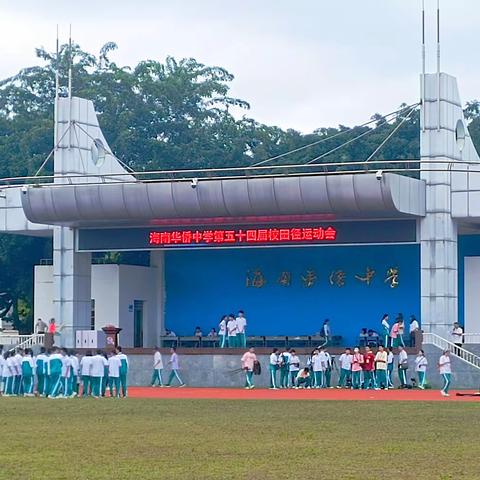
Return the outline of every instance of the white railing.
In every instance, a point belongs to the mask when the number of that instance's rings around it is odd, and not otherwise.
[[[434,333],[423,333],[423,344],[429,344],[433,345],[443,350],[449,350],[453,355],[471,366],[480,370],[480,357],[477,355],[463,348],[458,346],[442,337]]]
[[[0,334],[0,344],[7,346],[12,345],[16,345],[26,340],[32,336],[30,335],[22,335],[9,333],[7,334]]]
[[[463,338],[463,343],[466,344],[480,344],[480,333],[464,333]]]
[[[45,334],[40,334],[36,333],[31,335],[25,335],[9,336],[12,340],[16,338],[16,341],[8,344],[3,344],[12,346],[7,350],[13,351],[19,348],[30,348],[37,345],[43,345],[44,343]],[[0,337],[0,341],[3,340],[3,337]]]

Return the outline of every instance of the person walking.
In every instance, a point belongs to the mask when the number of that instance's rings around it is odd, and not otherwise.
[[[453,323],[453,328],[451,332],[452,343],[454,343],[456,347],[461,348],[463,347],[463,330],[460,326],[458,322]],[[459,353],[457,348],[453,351],[457,354]]]
[[[255,362],[257,362],[257,358],[255,353],[255,349],[251,346],[248,351],[244,353],[241,359],[241,366],[245,373],[245,389],[252,389],[255,387],[253,379],[253,374]]]
[[[449,390],[451,383],[451,374],[452,374],[450,353],[449,350],[445,350],[439,360],[438,365],[439,371],[443,378],[444,382],[443,388],[441,390],[441,395],[448,397],[449,395]]]
[[[417,373],[418,377],[418,387],[423,390],[425,388],[426,376],[426,372],[428,361],[425,355],[423,350],[419,350],[418,354],[415,360],[415,369]]]
[[[323,336],[325,340],[325,345],[328,345],[331,341],[332,332],[331,334],[330,320],[329,319],[325,319],[323,323],[321,332],[321,336]]]
[[[153,358],[153,371],[151,383],[151,387],[155,387],[157,382],[160,387],[164,386],[162,377],[163,365],[163,361],[161,353],[159,347],[155,347],[155,352]]]
[[[166,387],[170,387],[173,380],[176,378],[179,383],[179,387],[183,387],[186,385],[180,377],[178,372],[180,368],[179,363],[178,354],[176,353],[176,349],[177,348],[173,347],[170,349],[171,355],[168,363],[171,367],[171,371]]]

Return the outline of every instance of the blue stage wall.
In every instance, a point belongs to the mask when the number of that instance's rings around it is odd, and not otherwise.
[[[217,326],[221,315],[243,309],[248,319],[248,333],[262,335],[308,335],[319,331],[324,319],[330,317],[333,334],[342,335],[347,343],[354,343],[362,327],[379,329],[380,317],[385,311],[393,316],[402,311],[406,317],[413,313],[419,318],[420,302],[419,245],[394,245],[383,246],[274,248],[249,249],[169,251],[165,253],[166,302],[165,325],[180,335],[192,335],[196,325],[200,326],[205,333]],[[263,288],[246,287],[247,271],[261,270],[267,281]],[[347,274],[345,287],[330,286],[329,275],[333,270],[343,270]],[[392,288],[384,282],[388,267],[399,267],[399,287]],[[367,285],[354,278],[355,274],[363,274],[368,266],[377,271],[371,284]],[[304,287],[301,277],[308,269],[314,270],[317,276],[316,283],[310,288]],[[291,272],[292,281],[290,286],[282,286],[277,282],[282,272]]]

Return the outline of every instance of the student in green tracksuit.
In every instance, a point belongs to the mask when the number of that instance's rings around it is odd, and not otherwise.
[[[114,397],[119,398],[120,396],[120,374],[121,362],[117,356],[115,351],[110,351],[108,361],[109,366],[108,377],[109,381],[109,385],[110,397]],[[115,395],[114,392],[114,387],[115,389]]]
[[[127,397],[127,389],[128,391],[127,383],[127,379],[129,364],[127,356],[122,352],[122,349],[119,345],[116,349],[117,355],[121,363],[120,374],[120,379],[122,394],[123,398]]]
[[[6,351],[4,355],[4,364],[2,373],[4,381],[4,396],[12,396],[14,388],[14,378],[16,373],[13,356],[13,352]]]
[[[271,355],[270,356],[269,364],[270,384],[270,388],[273,389],[277,389],[278,387],[277,376],[277,372],[281,361],[280,356],[278,352],[278,348],[274,348]]]
[[[103,356],[104,364],[104,374],[102,378],[102,385],[101,396],[104,397],[106,396],[106,391],[107,387],[109,384],[108,377],[109,367],[108,360],[108,356],[104,353],[101,355]]]
[[[82,381],[83,388],[82,395],[83,397],[87,397],[90,393],[91,377],[92,355],[92,351],[87,351],[85,355],[80,362],[80,373]]]
[[[238,347],[237,342],[237,333],[238,329],[236,320],[234,315],[230,314],[228,318],[227,326],[228,342],[228,347],[231,348],[236,348]]]
[[[22,374],[23,388],[24,396],[33,396],[34,378],[35,365],[32,356],[33,353],[31,349],[25,349],[24,355],[22,359],[22,364],[21,366],[22,370]]]
[[[290,360],[291,356],[290,349],[288,349],[282,353],[280,357],[280,383],[279,387],[283,389],[284,388],[288,388],[289,384],[289,380]]]
[[[38,395],[43,396],[46,394],[46,367],[48,359],[45,347],[41,347],[40,352],[37,356],[35,364],[36,364],[37,383],[37,391]]]
[[[90,379],[92,394],[93,398],[100,398],[101,394],[102,384],[102,379],[104,375],[104,359],[103,354],[101,350],[97,350],[96,354],[91,357],[91,366]]]
[[[54,398],[58,397],[61,389],[63,360],[59,349],[54,348],[52,353],[49,358],[48,363],[48,371],[50,387],[49,398]]]

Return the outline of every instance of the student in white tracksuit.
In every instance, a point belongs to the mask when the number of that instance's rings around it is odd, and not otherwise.
[[[121,362],[117,355],[115,351],[111,351],[109,355],[108,362],[109,367],[108,371],[109,389],[110,393],[110,397],[114,397],[119,398],[120,396],[120,374]],[[115,389],[115,395],[114,392],[114,387]]]
[[[157,382],[159,386],[163,387],[162,370],[163,372],[163,361],[162,356],[158,347],[156,347],[153,359],[153,371],[151,383],[151,387],[155,387]]]
[[[449,396],[449,390],[451,382],[451,373],[452,375],[451,365],[450,352],[447,350],[445,350],[439,360],[438,365],[439,371],[442,376],[444,381],[444,385],[440,393],[444,396]]]
[[[97,353],[91,358],[91,369],[90,373],[91,377],[90,381],[92,386],[92,396],[95,398],[99,398],[101,395],[101,389],[102,379],[104,375],[104,358],[101,351],[97,349]]]
[[[180,377],[178,372],[179,370],[179,362],[178,355],[176,352],[176,348],[172,347],[170,351],[171,351],[171,355],[170,359],[168,363],[171,367],[171,372],[168,381],[166,385],[168,387],[170,387],[172,382],[175,378],[177,379],[180,385],[178,386],[183,387],[186,385]]]

